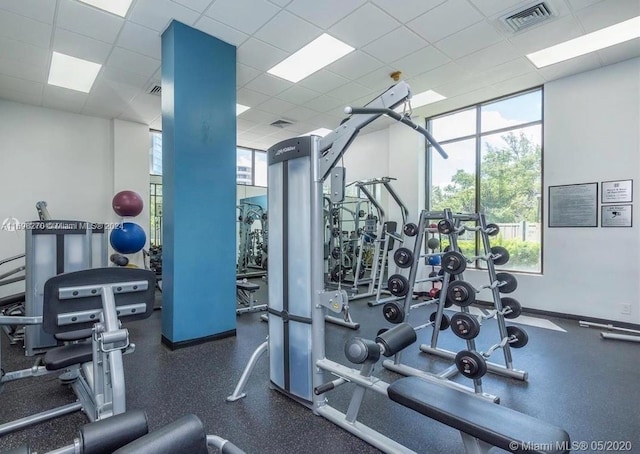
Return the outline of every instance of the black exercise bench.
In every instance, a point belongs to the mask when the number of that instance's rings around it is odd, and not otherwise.
[[[257,302],[254,297],[255,292],[260,289],[259,285],[249,282],[245,282],[245,280],[236,280],[236,292],[237,302],[239,307],[236,310],[236,314],[240,315],[244,313],[263,311],[267,310],[267,304],[254,304]]]
[[[565,453],[570,451],[570,439],[568,434],[563,430],[545,422],[456,389],[436,384],[417,377],[405,377],[394,382],[388,386],[388,395],[391,400],[460,431],[467,453],[479,454],[486,453],[494,446],[510,452],[523,453]]]

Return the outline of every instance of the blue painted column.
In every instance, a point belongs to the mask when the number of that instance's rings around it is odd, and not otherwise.
[[[163,283],[162,342],[172,349],[219,338],[235,335],[235,272],[236,140],[236,47],[174,20],[162,35],[162,116],[163,138]]]

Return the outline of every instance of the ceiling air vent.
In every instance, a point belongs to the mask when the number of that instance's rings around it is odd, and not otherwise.
[[[160,96],[161,96],[161,85],[158,83],[152,83],[148,88],[146,92],[149,94]]]
[[[541,2],[503,18],[503,21],[511,31],[516,32],[550,19],[553,15],[552,11],[545,2]]]
[[[293,124],[293,122],[288,120],[283,119],[279,119],[269,124],[272,126],[280,128],[284,128]]]

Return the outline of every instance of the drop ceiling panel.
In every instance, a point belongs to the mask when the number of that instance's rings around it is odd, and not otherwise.
[[[312,110],[302,106],[298,106],[293,109],[287,112],[286,118],[293,120],[302,122],[307,121],[313,118],[319,114]]]
[[[249,35],[246,34],[215,20],[205,16],[203,16],[196,22],[194,27],[208,34],[237,47],[238,46],[245,42]]]
[[[295,0],[286,7],[289,11],[324,29],[327,29],[360,6],[365,3],[365,0],[325,0],[321,1],[299,0]]]
[[[48,69],[43,65],[34,65],[27,63],[7,59],[0,57],[0,74],[13,77],[41,83],[45,83],[47,78]]]
[[[596,53],[591,53],[562,62],[539,69],[538,71],[546,81],[550,81],[578,73],[598,68],[602,65]]]
[[[131,110],[132,110],[143,119],[145,123],[149,123],[161,114],[161,97],[144,93],[141,93],[134,98],[129,104]]]
[[[0,101],[5,100],[17,102],[25,104],[37,105],[41,105],[42,101],[42,96],[41,91],[36,93],[29,93],[4,89],[0,84]]]
[[[260,110],[273,113],[277,115],[282,115],[296,107],[296,105],[286,101],[276,98],[270,98],[270,99],[262,103],[258,106]]]
[[[127,22],[122,29],[118,41],[118,46],[125,48],[143,55],[157,59],[161,59],[161,39],[157,31],[153,30],[131,22]]]
[[[213,0],[171,0],[174,2],[187,7],[200,13],[203,13],[211,4]]]
[[[524,54],[540,50],[545,48],[582,35],[583,33],[581,26],[573,16],[565,16],[540,25],[530,30],[519,33],[510,38],[510,42],[516,46]]]
[[[359,77],[357,80],[360,84],[368,87],[376,91],[381,91],[387,88],[395,82],[390,78],[390,74],[397,70],[397,67],[388,66],[384,66],[364,76]]]
[[[263,137],[272,134],[277,131],[282,130],[288,130],[292,126],[287,126],[283,129],[278,128],[274,126],[268,125],[254,125],[254,126],[248,129],[251,133],[259,135]]]
[[[372,0],[372,3],[376,4],[401,22],[405,23],[445,2],[447,0],[404,0],[400,1],[396,0]]]
[[[268,44],[255,38],[250,38],[238,48],[237,55],[237,60],[240,62],[261,70],[265,71],[271,68],[286,58],[288,54],[282,50]]]
[[[251,67],[238,63],[236,71],[236,77],[238,88],[244,85],[250,81],[256,78],[261,72]]]
[[[432,46],[428,46],[395,62],[392,65],[402,72],[402,78],[410,78],[431,70],[443,65],[451,61],[451,59]]]
[[[427,42],[405,27],[400,27],[371,43],[363,48],[365,52],[376,58],[384,63],[389,63],[395,61],[420,49],[427,46]]]
[[[100,73],[98,77],[98,81],[102,79],[108,82],[112,82],[129,86],[135,87],[140,90],[147,88],[149,77],[145,75],[131,72],[123,69],[105,66]],[[159,78],[154,75],[153,80],[159,80]]]
[[[37,65],[46,66],[50,55],[48,48],[38,47],[27,43],[6,38],[0,36],[0,53],[4,58],[32,65]]]
[[[329,96],[346,101],[351,101],[370,94],[372,93],[372,89],[359,84],[356,82],[350,82],[327,93]]]
[[[332,97],[327,95],[323,95],[308,101],[303,104],[307,107],[318,112],[326,112],[334,109],[344,105],[344,101]]]
[[[142,92],[140,87],[117,81],[111,78],[101,77],[96,80],[86,104],[97,108],[100,102],[121,108],[121,112],[125,110],[131,100]]]
[[[104,64],[112,49],[112,45],[90,38],[60,28],[56,28],[54,33],[53,50],[64,54],[90,61],[95,63]]]
[[[640,1],[636,0],[615,0],[615,7],[612,7],[611,2],[601,2],[579,11],[576,15],[582,25],[587,33],[604,28],[640,15]]]
[[[412,21],[408,23],[409,27],[429,42],[434,43],[467,27],[482,20],[483,16],[465,0],[449,0]]]
[[[160,66],[160,60],[155,59],[141,55],[126,49],[119,47],[115,47],[112,52],[107,62],[107,66],[116,68],[143,75],[148,78],[156,72]]]
[[[640,38],[632,40],[598,51],[598,54],[604,64],[607,65],[617,63],[631,58],[640,57]]]
[[[240,104],[251,107],[255,107],[271,98],[268,95],[245,88],[241,88],[237,90],[237,102]]]
[[[162,129],[162,117],[160,116],[151,122],[150,126],[149,124],[150,129],[161,131]]]
[[[515,92],[542,85],[544,84],[544,78],[536,72],[532,72],[516,77],[512,78],[493,85],[494,89],[498,90],[497,96],[507,95]]]
[[[524,57],[520,57],[504,64],[497,65],[477,75],[474,75],[473,78],[479,79],[491,84],[495,84],[508,79],[520,76],[524,74],[535,72],[535,67],[531,64],[529,60]]]
[[[256,108],[253,108],[246,111],[239,116],[243,119],[260,124],[269,124],[278,119],[278,116],[271,113],[262,111]]]
[[[367,3],[340,21],[328,30],[330,34],[355,48],[359,48],[380,37],[400,26],[400,23],[376,6]]]
[[[495,44],[503,39],[496,29],[491,25],[484,21],[482,21],[448,37],[434,44],[437,48],[453,59],[457,59]]]
[[[73,32],[77,33],[102,41],[109,43],[114,43],[124,23],[124,19],[98,9],[76,1],[68,0],[60,0],[57,18],[57,26]]]
[[[602,1],[603,0],[568,0],[569,4],[570,5],[572,9],[576,11]]]
[[[128,15],[128,19],[134,22],[159,32],[163,31],[168,25],[172,19],[176,20],[190,26],[197,20],[200,14],[194,11],[169,0],[137,0],[134,6]]]
[[[263,73],[245,85],[245,87],[270,96],[275,96],[294,85],[292,83],[268,74]]]
[[[456,60],[456,63],[467,73],[478,73],[500,64],[513,60],[522,55],[509,41],[502,41],[484,49]]]
[[[0,10],[0,36],[45,48],[49,48],[52,27],[50,25],[40,22],[2,10]]]
[[[2,0],[0,3],[0,9],[10,11],[19,15],[23,16],[42,22],[49,24],[53,24],[56,3],[53,1],[31,0]]]
[[[383,66],[380,61],[359,50],[355,50],[325,68],[326,69],[333,73],[348,79],[354,80],[375,70]]]
[[[0,74],[0,89],[22,92],[29,93],[41,93],[42,91],[43,84],[34,81],[30,81],[23,79],[4,75]]]
[[[243,32],[250,34],[255,32],[279,11],[278,7],[264,0],[216,0],[211,7],[207,10],[205,14],[210,17],[226,24]]]
[[[254,36],[265,42],[291,53],[295,52],[321,35],[323,31],[319,28],[300,18],[287,11],[284,10],[279,13],[256,32]]]
[[[296,85],[295,85],[279,94],[278,93],[278,98],[296,104],[305,104],[309,101],[319,96],[318,92]]]
[[[284,7],[288,5],[291,1],[292,0],[270,0],[271,2],[281,7]]]
[[[408,82],[416,94],[433,88],[459,78],[461,74],[461,70],[459,66],[452,62],[451,62],[413,78],[407,80]]]
[[[236,122],[237,124],[237,129],[240,130],[248,130],[258,125],[258,123],[243,119],[244,118],[238,117]]]
[[[498,14],[507,14],[514,12],[531,5],[532,4],[531,0],[469,0],[473,5],[477,9],[483,14],[488,17]]]
[[[42,105],[45,107],[77,113],[81,112],[88,97],[88,95],[84,93],[50,85],[46,85],[44,88]]]
[[[342,77],[325,70],[320,70],[299,82],[299,85],[309,89],[323,93],[325,93],[349,82],[347,78]]]

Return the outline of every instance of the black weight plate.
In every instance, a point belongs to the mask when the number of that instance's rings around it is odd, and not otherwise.
[[[486,230],[487,235],[491,236],[495,236],[499,234],[500,230],[499,226],[497,224],[491,223],[486,226]]]
[[[404,234],[409,237],[413,237],[417,235],[418,231],[418,226],[414,223],[408,223],[404,226],[403,230]]]
[[[387,283],[388,285],[388,290],[395,296],[401,297],[406,295],[409,291],[409,283],[407,279],[403,276],[398,274],[393,274],[395,275],[390,276]]]
[[[476,299],[475,290],[472,285],[465,281],[457,281],[449,286],[447,290],[447,299],[451,300],[452,303],[462,307],[468,306],[474,303]]]
[[[510,255],[507,249],[501,246],[492,246],[491,249],[492,258],[495,265],[502,265],[507,264],[510,258]]]
[[[447,219],[443,219],[438,222],[437,227],[438,232],[442,234],[449,234],[453,232],[454,231],[454,227],[453,223],[449,220]]]
[[[385,319],[389,322],[393,324],[398,324],[403,322],[405,317],[403,306],[396,302],[387,302],[383,307],[383,315]]]
[[[414,259],[412,251],[404,247],[402,247],[397,249],[394,253],[394,261],[398,267],[403,268],[408,268],[413,265]]]
[[[507,333],[510,339],[509,342],[509,346],[513,348],[521,348],[527,345],[528,341],[528,334],[522,329],[518,327],[514,326],[507,326]]]
[[[443,331],[449,328],[451,322],[450,321],[449,317],[445,314],[442,315],[442,316],[440,325],[439,330]],[[434,312],[430,314],[429,320],[431,323],[435,323],[437,312]]]
[[[466,268],[466,260],[464,256],[460,253],[456,251],[450,251],[445,253],[442,257],[441,264],[442,268],[448,273],[452,275],[456,275],[460,274],[464,272]]]
[[[379,336],[384,333],[388,331],[390,329],[386,328],[382,328],[378,330],[376,337]]]
[[[496,280],[502,283],[502,284],[498,286],[499,292],[507,294],[512,292],[516,290],[518,285],[517,280],[511,273],[501,272],[496,274]]]
[[[503,297],[505,298],[501,298],[501,303],[504,310],[508,307],[511,308],[511,312],[503,314],[506,319],[514,319],[520,316],[522,312],[522,307],[520,303],[516,299],[508,297]]]
[[[340,258],[341,254],[341,249],[337,247],[336,247],[332,249],[331,254],[332,258],[336,259],[336,260]]]
[[[466,313],[455,313],[451,319],[451,328],[455,335],[463,339],[468,340],[474,339],[479,335],[481,326],[476,316]]]
[[[331,235],[335,238],[339,237],[341,233],[341,229],[337,227],[333,227],[331,230]]]
[[[458,370],[465,377],[473,379],[480,378],[486,374],[487,370],[487,366],[485,358],[482,355],[475,351],[463,350],[456,355],[455,359],[455,363]]]

